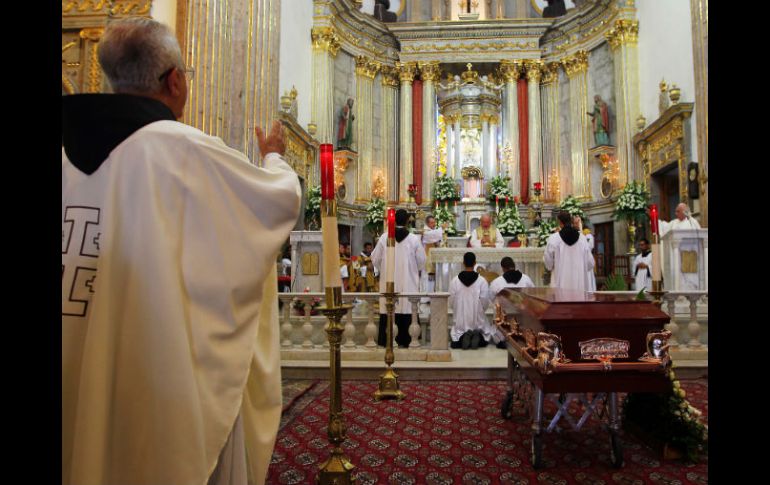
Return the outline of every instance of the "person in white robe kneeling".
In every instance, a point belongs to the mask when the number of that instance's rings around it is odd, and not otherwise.
[[[651,273],[652,261],[652,253],[650,249],[650,245],[647,239],[642,238],[639,242],[640,253],[634,259],[632,267],[632,273],[635,279],[635,290],[640,292],[643,288],[647,291],[651,291],[652,285]]]
[[[285,148],[280,122],[275,121],[268,137],[256,127],[256,138],[264,160],[261,168],[217,138],[176,120],[182,116],[187,98],[186,70],[176,37],[169,28],[147,17],[109,22],[98,45],[98,60],[115,94],[70,95],[62,97],[62,485],[132,484],[143,485],[264,484],[282,410],[276,257],[299,215],[301,195],[298,176],[282,158]]]
[[[486,346],[493,335],[493,330],[488,323],[484,312],[489,304],[488,293],[488,283],[481,275],[473,270],[476,263],[475,253],[467,252],[463,258],[464,271],[460,272],[450,283],[449,292],[449,305],[453,308],[454,322],[451,332],[450,348],[474,349]]]
[[[394,287],[397,293],[419,292],[419,279],[420,271],[425,271],[426,256],[420,237],[410,233],[406,226],[409,220],[409,213],[403,209],[398,209],[395,214],[396,223],[395,236],[396,241],[395,252]],[[399,347],[406,348],[410,345],[412,338],[408,331],[412,318],[412,305],[408,298],[402,297],[396,300],[394,313],[397,332],[394,340]],[[378,269],[380,275],[379,288],[383,294],[386,290],[386,279],[383,271],[387,266],[387,233],[383,233],[379,239],[371,257],[374,267]],[[385,347],[387,319],[385,298],[381,297],[379,304],[380,320],[377,344]]]
[[[515,288],[536,287],[530,277],[517,270],[514,261],[509,257],[504,257],[501,261],[501,267],[504,273],[490,283],[488,293],[488,300],[493,303],[498,293],[505,288]],[[505,348],[505,339],[503,335],[496,326],[492,325],[493,333],[492,339],[498,348]]]
[[[594,259],[591,253],[589,245],[584,235],[572,226],[570,214],[564,210],[557,215],[560,227],[559,232],[549,236],[544,254],[544,263],[547,270],[552,272],[550,286],[555,288],[576,290],[582,292],[589,291],[590,285],[588,274],[594,267]]]

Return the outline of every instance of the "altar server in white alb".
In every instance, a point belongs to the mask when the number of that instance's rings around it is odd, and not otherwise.
[[[433,292],[435,287],[435,263],[432,262],[430,254],[431,249],[439,247],[443,241],[443,228],[438,226],[434,216],[428,216],[425,220],[426,228],[422,235],[422,241],[426,255],[426,275],[424,287],[426,292]]]
[[[594,246],[595,242],[594,237],[591,233],[590,229],[584,227],[582,219],[578,214],[573,217],[573,226],[585,237],[592,255],[593,255]],[[588,273],[588,283],[589,285],[587,291],[592,292],[596,292],[596,283],[595,270],[593,267]]]
[[[409,213],[403,209],[398,209],[395,214],[396,230],[394,282],[395,291],[399,293],[419,292],[419,282],[420,272],[425,270],[426,256],[420,237],[410,233],[406,226],[409,219]],[[408,297],[397,298],[395,305],[395,322],[398,330],[395,339],[396,344],[401,347],[408,347],[412,338],[408,332],[412,316],[412,307]],[[371,257],[374,267],[378,269],[380,276],[379,287],[381,293],[386,291],[385,269],[387,265],[387,231],[379,238]],[[385,298],[380,298],[379,308],[380,316],[378,339],[378,345],[385,346],[387,324]]]
[[[278,324],[276,258],[298,217],[301,193],[297,176],[281,156],[285,149],[278,122],[267,137],[257,128],[258,145],[264,157],[262,169],[218,138],[176,121],[183,114],[188,90],[185,66],[175,36],[167,27],[146,17],[109,23],[99,44],[99,61],[115,93],[63,96],[62,209],[62,483],[66,485],[187,485],[264,483],[282,409]]]
[[[662,237],[671,230],[692,229],[702,229],[698,221],[692,217],[688,206],[684,202],[677,205],[675,212],[675,218],[669,222],[659,221],[660,233],[660,237]]]
[[[544,260],[545,268],[552,272],[550,286],[556,288],[576,290],[582,292],[589,291],[590,285],[588,274],[594,267],[594,260],[585,237],[571,225],[571,218],[568,212],[562,210],[558,215],[560,231],[549,236],[544,254]]]
[[[652,277],[651,273],[652,263],[652,253],[650,249],[650,242],[646,239],[642,238],[639,242],[640,253],[634,258],[633,264],[631,270],[635,280],[635,290],[639,291],[643,288],[647,291],[651,291],[652,287]]]
[[[502,275],[498,277],[489,284],[489,298],[491,302],[503,288],[520,288],[535,287],[534,283],[529,276],[517,270],[514,262],[512,258],[507,256],[501,259],[501,267],[503,271]]]
[[[452,348],[473,349],[486,346],[494,334],[494,329],[490,326],[484,313],[489,303],[488,294],[488,283],[480,274],[473,270],[476,263],[476,255],[471,252],[465,252],[463,259],[464,270],[450,282],[448,304],[453,308],[454,324],[450,333]]]

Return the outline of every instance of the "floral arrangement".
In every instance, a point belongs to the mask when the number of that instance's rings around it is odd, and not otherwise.
[[[566,199],[563,200],[558,208],[558,211],[566,211],[573,217],[577,215],[580,216],[584,224],[587,220],[584,212],[581,207],[581,204],[572,195],[568,195]]]
[[[673,370],[669,369],[668,376],[671,382],[671,389],[665,393],[632,393],[628,394],[623,404],[623,420],[633,423],[643,430],[650,433],[652,437],[682,450],[686,459],[691,462],[696,461],[701,453],[708,453],[708,427],[700,421],[701,411],[695,408],[685,399],[686,393],[675,376]]]
[[[454,180],[450,177],[446,175],[441,175],[435,179],[432,194],[434,200],[442,201],[449,200],[459,200],[459,194]]]
[[[437,225],[441,226],[445,223],[447,223],[444,232],[449,236],[457,235],[457,231],[455,227],[455,216],[453,212],[446,207],[437,206],[433,210],[433,216],[435,217]]]
[[[365,227],[374,235],[375,241],[377,240],[383,228],[385,205],[386,205],[384,200],[376,196],[366,207]]]
[[[542,247],[546,246],[548,237],[553,234],[553,230],[557,227],[556,221],[552,219],[542,219],[537,227],[537,231],[536,233],[538,240],[538,247]]]
[[[487,191],[489,202],[494,202],[498,199],[502,200],[507,197],[512,199],[513,195],[509,186],[510,180],[509,176],[498,175],[490,180]]]
[[[296,298],[293,302],[292,306],[296,314],[301,315],[305,315],[304,311],[306,304],[302,299]],[[318,312],[318,308],[321,304],[321,299],[318,297],[313,297],[311,301],[311,315],[316,315]],[[307,287],[304,289],[304,293],[309,293],[311,288]]]
[[[615,220],[624,220],[630,222],[644,223],[647,219],[647,214],[646,210],[650,200],[650,196],[642,183],[634,181],[631,181],[624,186],[617,200],[614,214]]]
[[[512,204],[506,206],[500,210],[497,216],[496,226],[504,236],[517,236],[526,232],[516,205]]]
[[[305,209],[305,222],[306,230],[320,230],[320,218],[321,188],[319,184],[318,186],[312,187],[307,191],[307,203]]]

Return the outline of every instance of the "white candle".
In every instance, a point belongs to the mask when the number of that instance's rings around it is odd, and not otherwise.
[[[390,282],[394,282],[395,260],[395,246],[388,246],[386,252],[386,283]]]
[[[662,278],[661,272],[660,249],[660,244],[651,244],[652,258],[652,281],[660,281]]]

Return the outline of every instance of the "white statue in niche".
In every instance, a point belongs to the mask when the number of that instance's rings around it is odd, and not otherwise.
[[[463,159],[462,166],[480,166],[481,154],[480,131],[477,129],[462,129],[460,138],[461,148],[461,152]]]

